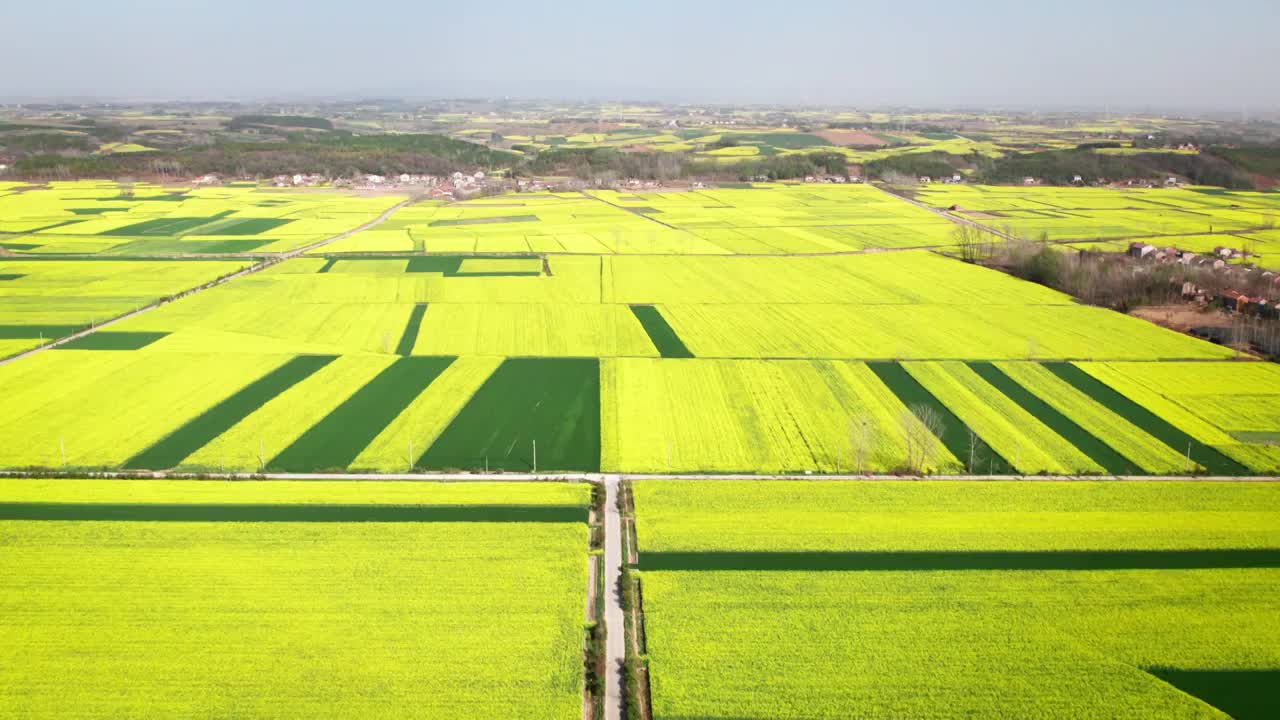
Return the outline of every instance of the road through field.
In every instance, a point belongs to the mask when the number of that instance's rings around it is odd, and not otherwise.
[[[956,224],[969,226],[1003,239],[1013,241],[1024,239],[993,227],[959,215],[944,209],[928,205],[906,195],[896,193],[879,184],[871,185],[891,196],[943,217]],[[1142,239],[1192,237],[1206,235],[1202,232],[1184,232],[1180,233],[1150,233],[1109,237],[1098,239],[1105,242],[1126,241]],[[1273,226],[1264,224],[1236,229],[1229,232],[1219,232],[1224,237],[1236,237],[1241,234],[1273,229]],[[1048,240],[1049,244],[1058,245],[1065,245],[1092,241],[1086,237],[1068,237]],[[901,250],[918,249],[936,249],[948,246],[923,246],[916,248],[901,248]]]
[[[604,549],[606,600],[605,609],[606,645],[605,720],[620,720],[623,713],[623,693],[622,686],[625,651],[625,629],[621,595],[622,581],[621,521],[618,506],[618,494],[620,479],[619,475],[605,475],[603,479],[606,491],[605,506],[605,540]]]
[[[64,472],[51,474],[16,470],[0,470],[0,477],[20,478],[61,477],[84,477],[130,479],[237,481],[389,481],[416,482],[573,482],[608,483],[610,478],[640,481],[653,480],[681,481],[754,480],[880,482],[887,481],[912,482],[931,481],[1000,482],[1020,481],[1029,482],[1064,481],[1099,482],[1280,482],[1280,476],[1223,476],[1189,475],[1153,476],[1075,475],[866,475],[788,474],[757,475],[749,474],[630,474],[564,473],[542,474],[520,473],[270,473],[263,474],[247,473],[124,472],[105,471]]]
[[[878,184],[870,184],[888,195],[940,216],[958,225],[966,225],[1009,241],[1018,240],[1014,236],[976,222],[970,219],[958,216],[944,210],[925,204],[905,195],[901,195],[893,192]]]
[[[258,272],[278,262],[295,258],[309,251],[346,238],[382,223],[398,210],[420,199],[415,196],[393,206],[374,219],[360,226],[335,236],[283,253],[278,254],[243,269],[167,298],[159,300],[150,304],[36,348],[0,360],[0,366],[4,365],[92,334],[98,331],[182,298],[226,283],[238,278]]]

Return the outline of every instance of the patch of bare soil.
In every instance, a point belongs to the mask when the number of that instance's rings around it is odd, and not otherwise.
[[[1231,318],[1216,309],[1207,309],[1193,303],[1168,305],[1146,306],[1129,311],[1131,315],[1179,332],[1189,332],[1192,327],[1231,327]]]
[[[881,147],[890,144],[881,138],[866,132],[858,130],[834,129],[829,129],[813,133],[833,144],[841,146],[854,146]]]

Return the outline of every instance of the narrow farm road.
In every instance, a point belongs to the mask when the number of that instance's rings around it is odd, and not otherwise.
[[[623,680],[625,649],[625,627],[622,603],[622,569],[621,520],[617,506],[620,477],[616,475],[605,475],[604,483],[606,491],[605,506],[605,539],[604,550],[606,595],[604,616],[607,635],[606,645],[605,720],[621,720],[623,713]]]
[[[371,228],[387,220],[394,212],[418,200],[415,195],[390,208],[376,218],[360,226],[335,236],[273,256],[236,272],[187,290],[166,299],[161,299],[150,304],[38,347],[1,360],[1,366],[67,343],[92,334],[98,331],[155,309],[163,305],[194,294],[226,283],[241,277],[258,272],[278,262],[295,258],[309,251],[351,236],[357,233]],[[164,260],[162,256],[155,260]]]
[[[1280,475],[1226,476],[1192,475],[1138,476],[1090,475],[936,475],[918,476],[910,475],[754,474],[703,475],[696,473],[674,474],[635,474],[617,475],[594,473],[440,473],[428,472],[406,473],[268,473],[234,472],[193,474],[184,472],[151,471],[145,472],[86,470],[68,475],[79,477],[90,471],[94,477],[145,480],[276,481],[472,482],[604,482],[607,487],[612,477],[615,483],[624,478],[636,481],[756,481],[779,480],[791,481],[894,482],[942,481],[989,482],[1221,482],[1280,482]],[[0,477],[23,478],[35,477],[30,471],[0,470]]]
[[[1017,239],[1012,236],[994,228],[983,225],[973,220],[955,215],[947,211],[926,204],[909,197],[895,193],[878,184],[870,184],[885,194],[940,216],[956,224],[969,226],[991,234],[1006,240],[1012,241]]]

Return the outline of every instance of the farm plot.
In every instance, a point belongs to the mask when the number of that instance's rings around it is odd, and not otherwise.
[[[0,716],[26,718],[263,715],[286,718],[419,716],[570,719],[581,717],[583,590],[587,583],[587,487],[574,485],[337,483],[228,483],[161,481],[0,480],[0,533],[6,549],[0,557]]]
[[[18,235],[9,249],[31,254],[90,254],[144,256],[273,253],[288,250],[341,234],[369,222],[406,198],[391,196],[363,197],[333,192],[291,193],[235,187],[207,188],[166,188],[143,184],[61,183],[0,198],[0,231]]]
[[[972,717],[1270,717],[1275,711],[1273,688],[1280,660],[1274,588],[1280,580],[1280,488],[1272,485],[1168,483],[880,483],[649,481],[635,484],[636,527],[653,716],[657,718]]]
[[[216,261],[184,263],[174,262],[34,261],[3,258],[0,262],[0,311],[0,340],[15,351],[24,350],[73,333],[78,330],[113,318],[161,299],[190,289],[241,269],[245,263]]]
[[[910,374],[1018,472],[1028,473],[1071,474],[1102,474],[1103,467],[1069,441],[1048,427],[1035,416],[977,374],[971,367],[959,362],[903,363]]]
[[[1094,240],[1112,238],[1138,238],[1161,245],[1178,245],[1180,237],[1187,236],[1187,249],[1194,250],[1217,232],[1220,245],[1237,246],[1240,240],[1224,233],[1246,232],[1275,226],[1280,207],[1268,193],[1208,191],[1203,189],[1127,189],[1039,187],[931,186],[912,190],[915,199],[941,209],[956,208],[954,213],[988,226],[1034,239],[1045,235],[1051,240]]]
[[[1197,468],[1189,467],[1185,455],[1139,427],[1056,375],[1041,364],[1024,362],[997,363],[999,370],[1078,425],[1080,429],[1105,443],[1146,473],[1163,474],[1184,473]]]
[[[1222,359],[1232,351],[1124,315],[1092,307],[1073,305],[918,305],[848,304],[663,305],[663,314],[690,351],[698,358],[783,358],[1024,360],[1029,359]]]
[[[1145,420],[1175,439],[1168,441],[1202,464],[1240,473],[1239,464],[1255,472],[1270,474],[1280,472],[1280,367],[1265,363],[1076,363],[1079,369],[1154,416]],[[1079,382],[1077,375],[1061,370],[1066,378],[1088,388],[1087,383]]]
[[[647,193],[631,196],[609,191],[595,191],[590,194],[615,206],[631,209],[667,226],[680,229],[735,254],[774,255],[847,252],[873,248],[901,248],[951,245],[954,225],[945,219],[901,201],[877,189],[865,186],[766,185],[745,189],[718,189],[679,193]]]
[[[327,246],[322,252],[555,253],[618,255],[757,255],[824,254],[876,248],[936,247],[953,244],[954,226],[946,220],[869,186],[835,187],[764,185],[746,189],[629,193],[596,190],[588,193],[525,193],[439,205],[420,205],[407,208],[377,227]],[[728,148],[724,159],[738,158],[755,147]]]
[[[497,367],[416,462],[417,466],[430,469],[566,471],[598,471],[601,465],[600,434],[601,395],[599,361],[593,358],[509,358]]]
[[[399,211],[392,219],[374,228],[324,247],[323,253],[409,252],[452,253],[656,254],[721,254],[729,251],[695,236],[647,219],[642,215],[578,193],[521,193],[513,195],[457,202],[446,205],[416,205]]]
[[[1248,417],[1206,436],[1189,459],[1184,432],[1167,423],[1156,429],[1084,390],[1048,392],[1067,381],[1050,372],[1005,375],[1009,365],[1078,361],[1224,359],[1231,351],[1118,314],[1074,304],[1065,295],[931,253],[915,251],[842,257],[635,256],[474,258],[455,255],[299,258],[140,315],[61,350],[0,368],[1,465],[9,467],[119,467],[191,470],[477,468],[532,469],[535,437],[543,469],[641,471],[961,471],[1135,474],[1176,470],[1234,474],[1274,468],[1275,449],[1267,447],[1270,390],[1253,392]],[[906,452],[913,421],[902,414],[922,402],[946,420],[925,457]],[[567,383],[563,395],[553,383],[526,394],[520,382],[542,383],[541,367]],[[495,412],[497,392],[523,398],[508,416]],[[583,423],[542,419],[549,408],[567,409]],[[854,446],[849,423],[863,416],[867,439]],[[152,263],[119,261],[93,265],[144,266]],[[136,417],[137,422],[104,422],[102,417]],[[1225,405],[1206,421],[1235,412]]]
[[[286,362],[289,356],[208,353],[198,354],[67,350],[41,353],[0,369],[0,384],[4,389],[4,412],[0,427],[0,465],[8,467],[115,467],[157,442],[174,430]]]
[[[907,408],[863,363],[816,361],[606,359],[601,369],[604,402],[602,421],[603,465],[608,470],[643,472],[853,472],[901,470],[907,466],[906,435],[918,422]],[[931,438],[931,470],[960,470],[960,465],[951,454]]]
[[[531,274],[527,261],[482,264],[454,258],[458,272],[448,272],[444,266],[425,267],[416,260],[339,260],[330,265],[328,261],[308,258],[282,263],[270,269],[157,310],[120,326],[121,330],[170,333],[152,348],[158,351],[185,352],[232,348],[245,352],[287,352],[329,354],[414,352],[435,355],[573,355],[590,357],[612,355],[658,355],[643,328],[626,306],[600,305],[601,269],[597,258],[558,258],[552,265],[553,275]]]

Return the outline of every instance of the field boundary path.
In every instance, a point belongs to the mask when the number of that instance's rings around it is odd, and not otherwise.
[[[634,208],[619,205],[604,198],[591,195],[584,191],[581,191],[582,195],[589,199],[595,200],[609,206],[651,221],[665,228],[682,232],[687,232],[684,229],[671,225],[653,217],[649,213],[640,212]]]
[[[1050,239],[1048,244],[1065,245],[1092,242],[1119,242],[1146,239],[1190,237],[1210,235],[1219,235],[1223,237],[1238,237],[1247,233],[1273,229],[1270,225],[1259,225],[1226,231],[1212,232],[1151,233],[1135,235],[1111,236],[1099,238],[1077,237]],[[877,183],[871,183],[870,185],[891,196],[943,217],[956,224],[969,226],[1009,241],[1024,240],[992,226],[986,225],[948,210],[931,206],[904,195],[899,194]],[[950,247],[945,245],[936,245],[911,248],[894,248],[886,250],[932,249]]]
[[[271,256],[234,273],[229,274],[174,295],[163,298],[129,312],[43,345],[0,360],[2,366],[90,335],[104,328],[124,321],[185,297],[219,286],[241,277],[256,273],[277,263],[295,258],[309,251],[346,238],[382,223],[397,211],[418,200],[419,196],[413,196],[393,206],[371,221],[335,236],[282,253]]]
[[[624,711],[623,682],[626,637],[624,613],[622,605],[622,569],[621,520],[618,508],[619,475],[604,475],[603,480],[606,492],[605,503],[605,532],[604,553],[606,600],[604,617],[606,630],[605,720],[621,720]]]
[[[147,480],[280,481],[366,481],[429,482],[579,482],[608,484],[612,481],[711,481],[715,480],[734,481],[767,480],[873,482],[892,481],[909,482],[934,481],[1003,482],[1280,482],[1280,475],[1222,476],[1194,475],[956,475],[939,475],[843,474],[713,474],[685,473],[651,474],[552,473],[546,474],[516,473],[205,473],[150,471],[135,472],[82,470],[33,472],[29,470],[0,470],[0,478],[102,478]],[[606,542],[606,554],[610,547]]]
[[[931,206],[904,195],[893,192],[879,184],[868,183],[873,187],[890,196],[940,216],[956,224],[969,226],[1009,241],[1014,241],[1018,238],[994,228],[983,225],[973,220],[955,215],[945,210]]]

